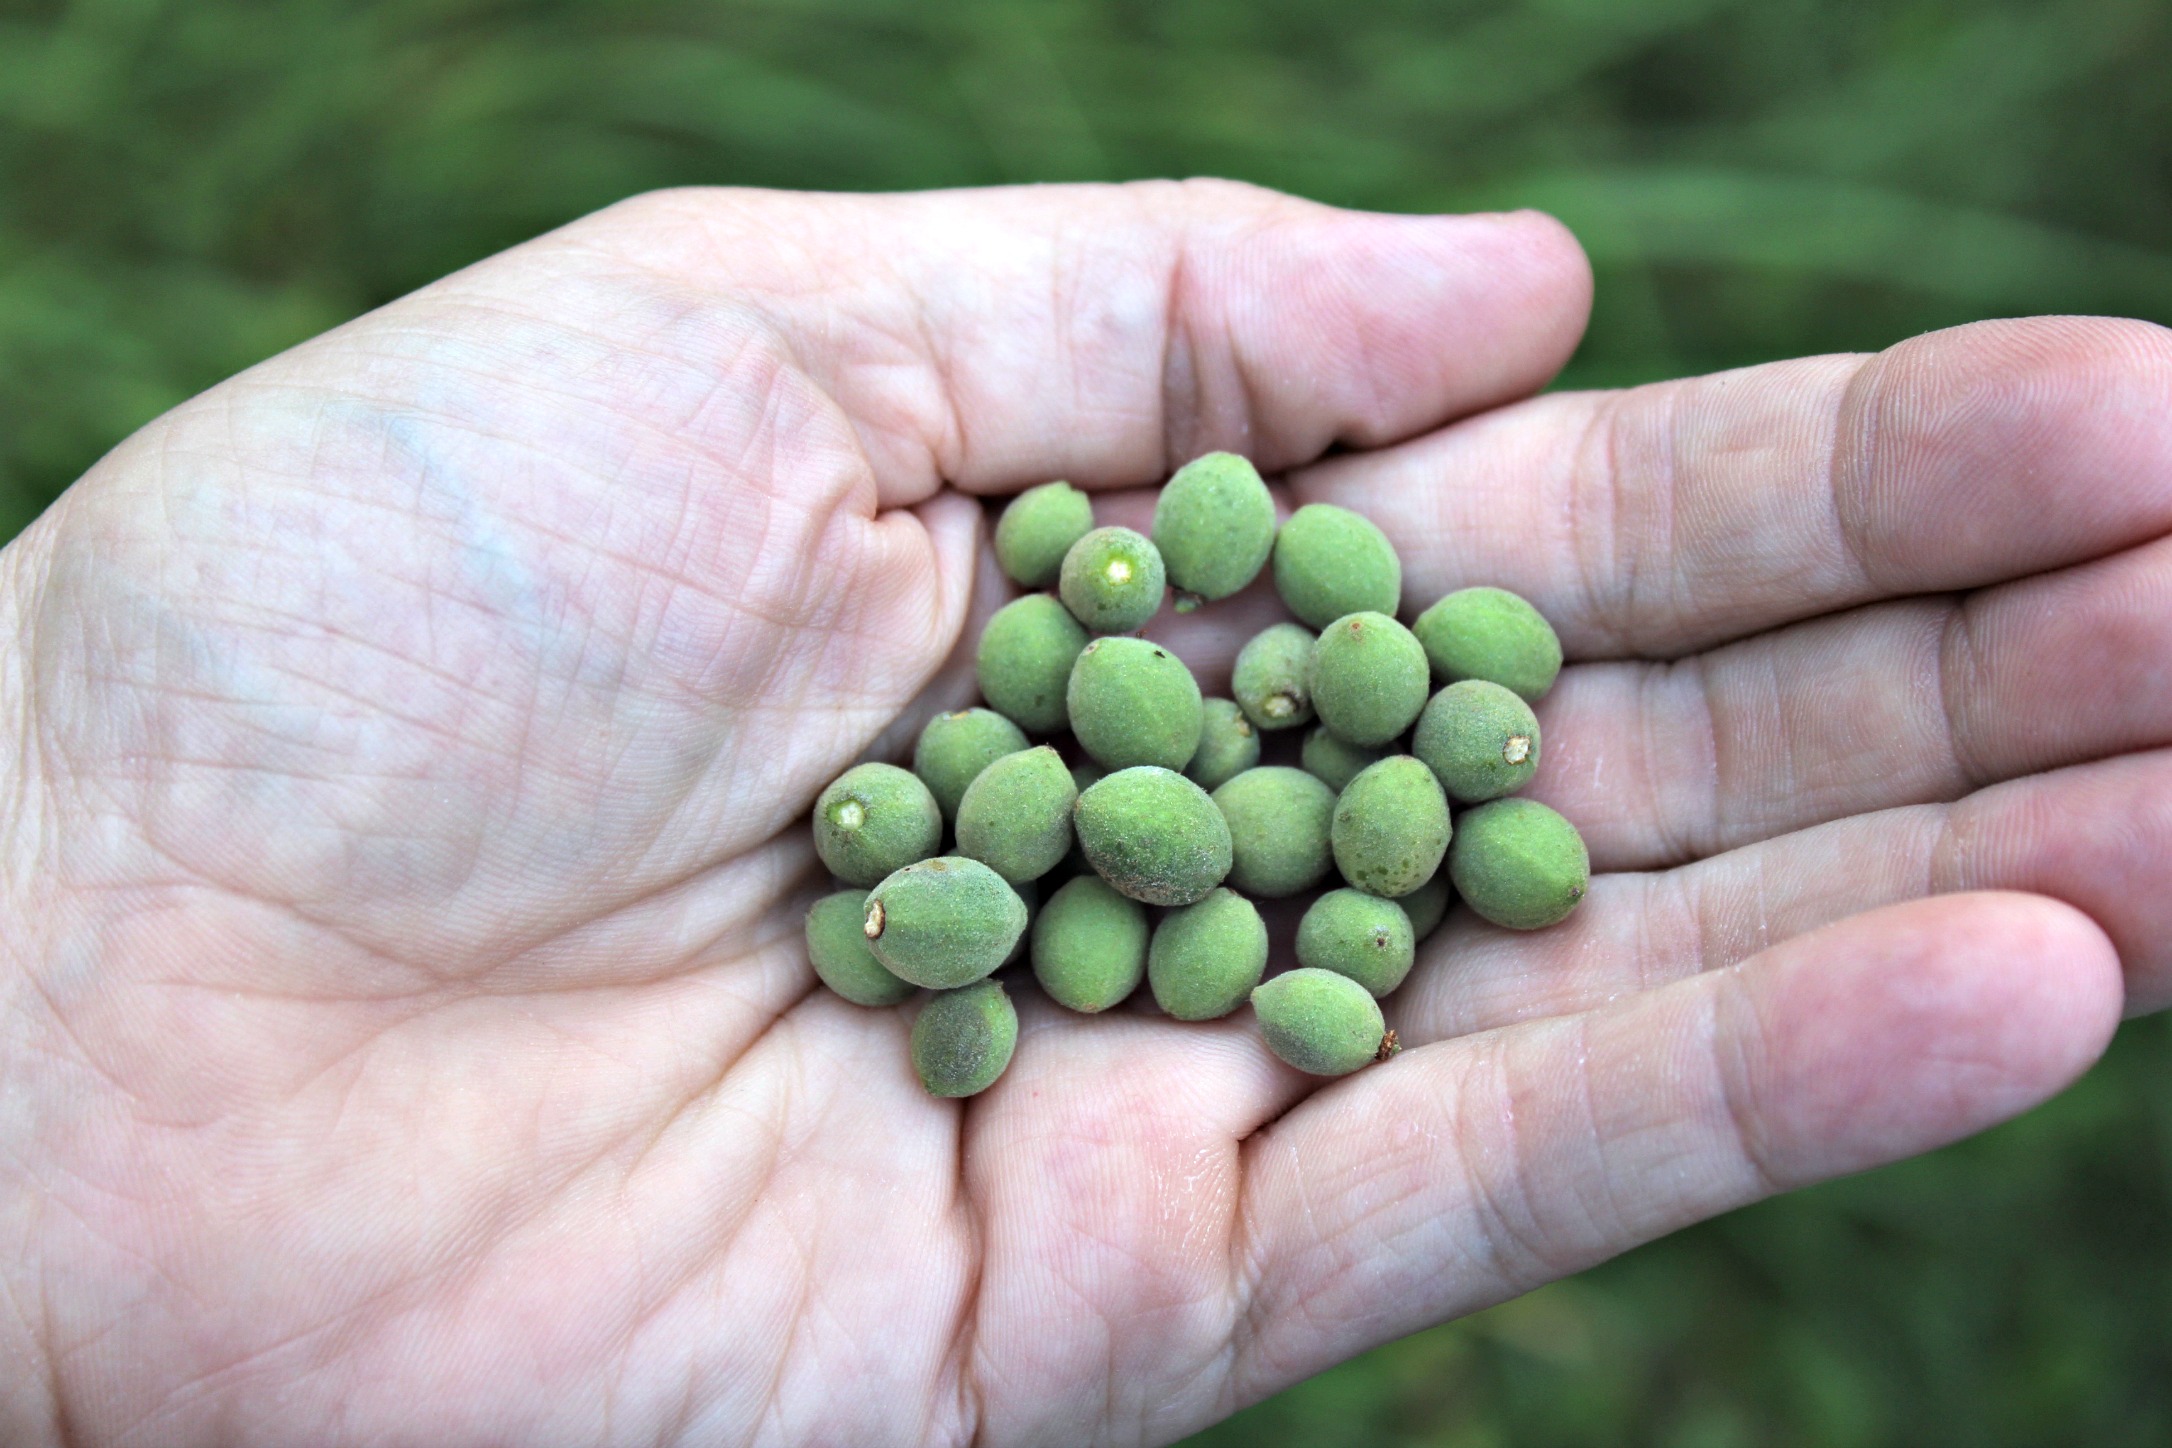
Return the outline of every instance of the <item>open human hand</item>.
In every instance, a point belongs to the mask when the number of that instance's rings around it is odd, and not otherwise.
[[[2095,1059],[2121,1013],[2172,998],[2172,334],[2105,319],[1983,323],[1864,357],[1816,358],[1627,392],[1533,398],[1579,337],[1590,281],[1574,242],[1544,218],[1359,216],[1221,183],[863,198],[692,191],[641,198],[471,269],[220,386],[126,442],[0,558],[0,725],[13,748],[0,813],[0,1438],[16,1443],[1122,1443],[1167,1441],[1379,1340],[1482,1306],[1753,1198],[1934,1147],[2043,1100]],[[1559,625],[1572,662],[1540,709],[1549,747],[1534,790],[1582,827],[1599,874],[1567,925],[1515,936],[1454,912],[1389,1010],[1403,1055],[1324,1086],[1277,1065],[1246,1023],[1070,1016],[1021,990],[1022,1043],[1005,1079],[966,1104],[925,1097],[906,1062],[906,1012],[860,1010],[814,988],[799,913],[820,887],[804,814],[822,784],[968,690],[969,620],[1000,603],[974,499],[1057,477],[1105,491],[1147,485],[1213,447],[1249,454],[1296,499],[1343,502],[1382,524],[1406,561],[1406,604],[1481,581],[1528,595]],[[1260,599],[1157,626],[1212,686]]]

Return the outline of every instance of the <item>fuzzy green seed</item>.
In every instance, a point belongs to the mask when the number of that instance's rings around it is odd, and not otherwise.
[[[1093,528],[1093,510],[1089,497],[1062,480],[1032,487],[1011,500],[1001,514],[994,533],[994,552],[1003,571],[1015,582],[1028,589],[1045,589],[1057,583],[1064,557],[1073,544]]]
[[[1300,921],[1296,944],[1297,957],[1303,966],[1331,970],[1356,981],[1377,998],[1384,998],[1403,983],[1414,961],[1415,936],[1412,923],[1400,903],[1347,888],[1326,892],[1310,906]]]
[[[1319,1076],[1343,1076],[1396,1053],[1394,1033],[1387,1031],[1380,1007],[1371,993],[1349,977],[1327,970],[1307,967],[1288,971],[1254,989],[1251,999],[1266,1044],[1277,1057],[1300,1071]]]
[[[1147,764],[1182,771],[1198,749],[1204,722],[1203,702],[1197,683],[1183,662],[1162,646],[1141,638],[1107,637],[1094,640],[1079,655],[1068,684],[1067,703],[1072,729],[1083,749],[1111,770]]]
[[[1271,498],[1255,467],[1245,457],[1218,451],[1199,457],[1178,470],[1159,493],[1152,528],[1152,539],[1165,561],[1169,584],[1179,591],[1177,611],[1188,612],[1199,603],[1228,597],[1247,586],[1265,565],[1275,541],[1275,509]]]
[[[1422,942],[1437,929],[1452,901],[1452,891],[1447,871],[1441,870],[1416,890],[1396,900],[1411,922],[1414,942]]]
[[[1425,653],[1415,637],[1395,619],[1378,612],[1359,612],[1337,619],[1322,632],[1313,649],[1310,679],[1313,702],[1323,726],[1342,739],[1361,747],[1377,747],[1394,739],[1411,726],[1425,706],[1430,679]]]
[[[1266,766],[1245,771],[1218,787],[1212,798],[1228,823],[1232,844],[1232,863],[1228,878],[1233,887],[1260,898],[1281,898],[1309,889],[1326,876],[1331,864],[1331,823],[1337,795],[1307,772],[1283,766]]]
[[[1326,504],[1309,504],[1298,509],[1278,535],[1272,560],[1276,589],[1294,615],[1317,630],[1350,613],[1371,612],[1394,615],[1401,600],[1401,562],[1384,533],[1369,520],[1351,511]]]
[[[976,659],[979,687],[988,704],[1028,732],[1046,734],[1066,728],[1066,687],[1074,662],[1089,640],[1087,632],[1056,598],[1046,594],[1032,594],[1012,601],[994,614],[983,630]]]
[[[988,766],[967,789],[957,812],[956,835],[958,853],[985,863],[1012,884],[1035,879],[1056,867],[1070,850],[1073,838],[1071,811],[1078,794],[1069,770],[1055,749],[1045,745],[1004,756]]]
[[[1196,903],[1168,914],[1154,930],[1149,953],[1148,978],[1154,999],[1164,1012],[1178,1020],[1197,1021],[1223,1017],[1241,1005],[1262,977],[1268,953],[1268,934],[1258,912],[1250,901],[1228,889],[1216,889]]]
[[[1002,966],[1027,926],[1028,911],[1022,899],[996,872],[980,862],[960,856],[945,856],[909,865],[886,878],[870,892],[863,912],[863,931],[876,957],[893,973],[913,984],[940,990],[954,989],[980,979]]]
[[[827,868],[846,884],[868,888],[905,865],[927,857],[941,844],[942,814],[934,796],[920,779],[904,769],[885,763],[863,763],[848,770],[819,795],[814,812],[814,836],[818,854]]]
[[[1132,530],[1118,527],[1101,527],[1084,534],[1065,555],[1058,588],[1063,603],[1086,628],[1096,634],[1123,634],[1142,628],[1160,608],[1165,590],[1165,570],[1161,555],[1150,540]]]
[[[1144,907],[1114,890],[1103,880],[1089,875],[1069,880],[1049,898],[1032,930],[1032,963],[1035,976],[1050,997],[1070,1010],[1093,1013],[1111,1008],[1130,996],[1145,975],[1150,927]]]
[[[1541,742],[1539,725],[1529,705],[1513,691],[1487,680],[1469,679],[1450,684],[1435,695],[1422,714],[1413,738],[1413,753],[1431,768],[1452,800],[1461,803],[1477,803],[1511,794],[1529,782],[1538,768]]]
[[[1413,892],[1435,873],[1449,845],[1451,829],[1447,799],[1432,771],[1411,755],[1393,755],[1366,769],[1338,796],[1330,839],[1336,863],[1348,884],[1372,894],[1393,898]]]
[[[1234,702],[1226,699],[1212,698],[1204,701],[1202,731],[1198,748],[1183,772],[1210,793],[1238,774],[1255,766],[1260,758],[1261,745],[1258,733]]]
[[[876,1007],[896,1005],[912,995],[916,987],[891,973],[873,954],[863,931],[867,891],[854,889],[835,892],[814,903],[805,921],[806,943],[810,962],[821,980],[834,993],[856,1005]]]
[[[1482,804],[1461,814],[1449,858],[1449,873],[1456,891],[1479,916],[1497,925],[1522,930],[1543,928],[1566,918],[1583,898],[1589,884],[1589,855],[1575,827],[1551,808],[1532,800],[1511,797]]]
[[[1386,756],[1384,751],[1357,746],[1339,738],[1323,726],[1309,731],[1302,746],[1301,761],[1303,768],[1320,779],[1338,794],[1358,773]]]
[[[913,754],[913,772],[928,786],[947,820],[954,820],[965,789],[986,766],[1005,755],[1026,749],[1028,742],[1022,731],[1009,719],[990,709],[976,707],[937,715],[924,726]]]
[[[1227,876],[1231,862],[1231,839],[1227,823],[1211,798],[1192,781],[1170,770],[1145,765],[1113,772],[1080,795],[1074,814],[1074,826],[1091,867],[1121,893],[1149,904],[1180,907],[1201,899]]]
[[[1001,981],[986,980],[958,989],[944,991],[928,1000],[911,1030],[910,1049],[912,1061],[926,1091],[938,1098],[969,1097],[988,1088],[1004,1073],[1014,1053],[1018,1029],[1017,1015]]]
[[[1030,880],[1016,883],[1012,887],[1026,907],[1027,915],[1027,927],[1007,954],[999,970],[1013,965],[1027,958],[1032,932],[1040,911],[1039,882]]]
[[[1447,594],[1419,616],[1413,630],[1426,651],[1434,674],[1444,683],[1476,678],[1506,686],[1528,702],[1535,702],[1549,690],[1560,671],[1563,657],[1560,642],[1552,626],[1528,601],[1509,591],[1491,587],[1471,587]]]
[[[1241,648],[1233,668],[1232,691],[1239,706],[1256,727],[1266,732],[1309,724],[1315,715],[1308,680],[1315,635],[1295,623],[1280,623],[1257,634]]]

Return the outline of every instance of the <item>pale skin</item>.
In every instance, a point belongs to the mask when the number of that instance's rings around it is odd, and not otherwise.
[[[1991,322],[1898,345],[1613,394],[1533,394],[1574,348],[1591,287],[1574,241],[1543,217],[1364,217],[1220,183],[881,198],[682,192],[642,198],[467,271],[226,383],[129,439],[0,558],[0,727],[11,744],[0,812],[0,1438],[12,1443],[1138,1443],[1170,1440],[1374,1343],[1485,1306],[1734,1205],[1949,1143],[2054,1095],[2098,1056],[2121,1014],[2172,1001],[2172,335],[2138,322]],[[969,1104],[927,1099],[906,1065],[907,1011],[854,1008],[816,989],[799,934],[819,882],[804,816],[820,787],[863,753],[897,758],[928,711],[965,702],[973,620],[996,604],[978,500],[1060,476],[1098,491],[1102,522],[1139,523],[1148,484],[1214,447],[1250,454],[1298,500],[1346,503],[1382,523],[1406,560],[1406,609],[1472,581],[1518,589],[1557,621],[1573,663],[1539,710],[1546,744],[1533,791],[1583,826],[1599,876],[1568,925],[1518,937],[1453,913],[1391,1006],[1404,1054],[1333,1084],[1279,1067],[1244,1014],[1214,1025],[1063,1014],[1024,984],[1014,1067]],[[1213,689],[1269,604],[1255,593],[1162,628]]]

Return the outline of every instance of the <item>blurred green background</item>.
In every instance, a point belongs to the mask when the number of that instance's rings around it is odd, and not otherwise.
[[[1820,350],[1880,347],[1916,331],[1990,315],[2076,309],[2172,319],[2172,11],[2157,0],[1968,4],[1875,0],[1189,0],[383,0],[0,0],[0,528],[10,535],[117,439],[172,404],[270,353],[461,265],[633,191],[689,181],[858,190],[1219,172],[1351,205],[1404,210],[1538,204],[1571,222],[1599,270],[1597,316],[1566,381],[1612,385]],[[1411,1338],[1302,1385],[1197,1439],[1216,1446],[2172,1443],[2172,1028],[2159,1019],[2129,1026],[2106,1063],[2068,1095],[2025,1120],[1936,1156],[1732,1215],[1497,1310]]]

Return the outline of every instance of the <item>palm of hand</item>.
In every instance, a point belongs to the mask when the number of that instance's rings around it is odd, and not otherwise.
[[[1030,998],[1012,1073],[966,1107],[926,1099],[905,1065],[904,1018],[813,993],[798,934],[813,875],[806,801],[869,742],[957,699],[976,565],[978,505],[943,486],[1145,482],[1212,445],[1298,468],[1336,441],[1375,447],[1529,391],[1572,345],[1586,299],[1580,261],[1543,222],[1366,219],[1213,187],[858,201],[675,195],[640,202],[478,268],[208,394],[117,452],[9,555],[26,777],[11,819],[21,940],[0,1083],[31,1106],[4,1157],[40,1189],[17,1226],[29,1269],[5,1286],[54,1395],[0,1398],[18,1418],[135,1440],[1126,1441],[1168,1439],[1368,1343],[1504,1296],[1756,1195],[1934,1145],[2040,1100],[2093,1058],[2120,1007],[2172,997],[2154,866],[2172,823],[2165,613],[2171,346],[2135,324],[2016,324],[1615,398],[1553,396],[1291,474],[1292,492],[1358,506],[1397,538],[1416,598],[1471,580],[1518,587],[1563,621],[1577,664],[1542,709],[1550,750],[1537,790],[1586,828],[1602,878],[1571,926],[1517,938],[1453,917],[1391,1013],[1413,1052],[1324,1091],[1273,1064],[1242,1025],[1067,1017]],[[1179,650],[1212,678],[1247,619],[1242,603],[1180,623]]]

